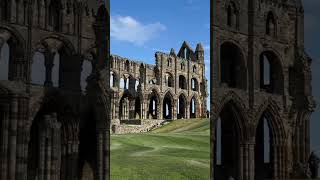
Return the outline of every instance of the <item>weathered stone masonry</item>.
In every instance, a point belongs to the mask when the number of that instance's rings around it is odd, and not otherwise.
[[[300,0],[211,0],[211,98],[211,179],[222,179],[231,176],[241,180],[303,178],[307,177],[307,163],[310,152],[310,116],[316,106],[312,95],[311,78],[311,60],[304,50],[304,11]]]
[[[111,73],[110,78],[112,93],[112,119],[116,120],[135,119],[184,119],[206,117],[207,108],[206,99],[208,95],[207,90],[207,80],[205,76],[204,50],[201,44],[198,44],[194,52],[185,41],[177,55],[172,48],[170,54],[158,52],[155,55],[155,65],[151,65],[136,61],[132,61],[128,59],[113,55],[111,57]]]
[[[68,180],[84,179],[93,180],[104,180],[109,179],[109,139],[110,113],[109,80],[109,50],[109,0],[106,4],[93,0],[76,1],[72,0],[27,0],[23,1],[9,0],[0,0],[0,47],[1,51],[0,66],[0,180],[22,180],[26,179],[53,180],[63,179]]]

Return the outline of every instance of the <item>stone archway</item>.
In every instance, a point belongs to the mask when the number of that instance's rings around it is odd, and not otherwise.
[[[187,117],[187,99],[185,95],[183,94],[181,94],[178,99],[177,104],[177,119],[186,119]]]
[[[278,56],[272,51],[268,50],[268,51],[261,52],[259,61],[260,67],[260,89],[262,89],[270,93],[280,94],[280,95],[284,93],[284,81],[282,65],[280,60]]]
[[[277,110],[278,109],[274,102],[266,102],[264,106],[257,116],[260,119],[258,119],[255,131],[255,179],[271,179],[284,178],[286,175],[285,171],[286,167],[286,156],[285,131],[280,117]]]
[[[148,116],[147,114],[148,119],[159,119],[160,111],[160,97],[156,90],[151,90],[153,91],[149,94],[148,101]]]
[[[215,158],[213,163],[215,174],[215,179],[226,179],[230,176],[236,179],[241,179],[243,175],[242,163],[242,157],[240,144],[244,142],[245,133],[244,135],[245,129],[243,111],[233,100],[229,100],[229,101],[223,104],[215,121],[216,123],[214,134],[215,138],[215,151],[214,149],[215,154],[214,156]],[[217,134],[218,131],[221,134]]]
[[[189,108],[190,116],[188,117],[193,118],[197,118],[198,116],[199,111],[199,107],[197,106],[199,106],[197,98],[194,96],[193,96],[190,101],[190,107],[189,105],[190,110]]]
[[[167,92],[164,97],[163,99],[162,106],[162,115],[163,119],[167,119],[169,120],[174,119],[174,100],[172,94],[169,92]]]
[[[220,64],[221,70],[220,79],[220,83],[225,83],[229,88],[233,88],[246,89],[247,87],[247,78],[246,65],[243,53],[241,49],[235,44],[231,42],[224,42],[220,47]]]

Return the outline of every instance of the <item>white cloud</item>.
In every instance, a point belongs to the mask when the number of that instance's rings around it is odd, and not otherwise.
[[[144,24],[138,21],[132,17],[130,16],[111,16],[111,37],[115,39],[116,40],[129,42],[138,45],[142,45],[146,43],[148,41],[155,38],[162,31],[166,30],[165,26],[159,22],[148,24]]]

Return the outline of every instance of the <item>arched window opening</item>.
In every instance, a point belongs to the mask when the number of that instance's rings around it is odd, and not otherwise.
[[[157,119],[158,117],[158,103],[159,101],[157,93],[155,91],[151,91],[153,92],[149,95],[149,103],[148,118],[151,119]]]
[[[61,3],[57,0],[52,0],[49,6],[49,24],[53,29],[55,31],[61,31],[62,29],[62,7]]]
[[[156,83],[156,79],[153,79],[149,81],[150,86],[151,85],[155,85]]]
[[[8,44],[6,43],[4,43],[1,49],[0,54],[0,80],[9,80],[9,70],[10,54],[10,48]]]
[[[186,119],[186,98],[182,93],[179,97],[177,104],[177,118],[180,119]]]
[[[130,72],[130,64],[128,60],[127,60],[125,64],[125,71]]]
[[[181,63],[181,70],[185,70],[185,64],[183,63]]]
[[[181,75],[179,77],[179,88],[182,89],[187,89],[187,82],[185,76]]]
[[[27,24],[27,7],[28,9],[27,5],[27,1],[23,1],[23,24]]]
[[[92,72],[92,65],[91,61],[87,60],[84,60],[82,65],[81,80],[81,90],[84,91],[85,91],[88,83],[87,84],[87,79],[90,75]]]
[[[123,77],[120,79],[120,89],[124,89],[125,87],[125,81]]]
[[[199,87],[198,82],[196,78],[192,78],[191,81],[191,89],[194,91],[198,91],[199,89]]]
[[[130,78],[129,80],[129,78],[125,78],[125,88],[126,90],[129,89]]]
[[[190,102],[190,118],[197,118],[197,103],[195,97],[193,97]]]
[[[117,87],[117,75],[113,72],[111,70],[110,75],[110,87]]]
[[[182,58],[189,59],[188,50],[185,48],[183,51],[183,52],[184,57]]]
[[[220,78],[221,84],[226,84],[229,88],[233,88],[246,89],[247,83],[247,74],[244,57],[241,51],[235,44],[229,42],[225,42],[227,43],[222,44],[220,49],[221,53],[220,65],[221,67]]]
[[[214,149],[215,155],[214,163],[215,175],[215,179],[226,179],[231,176],[235,179],[241,179],[240,176],[242,170],[238,169],[241,157],[240,152],[240,142],[241,133],[239,125],[242,122],[239,115],[240,115],[238,110],[234,103],[230,102],[223,107],[220,113],[215,126],[216,130],[215,135],[216,139],[215,144],[215,151]]]
[[[130,101],[128,96],[127,95],[123,95],[123,96],[120,101],[119,106],[119,116],[120,120],[127,120],[129,119],[130,107]]]
[[[168,58],[167,62],[167,66],[170,67],[170,60]]]
[[[136,80],[135,85],[135,91],[138,91],[138,88],[140,84],[139,80]]]
[[[273,153],[271,150],[273,147],[272,142],[273,144],[273,139],[271,131],[271,129],[269,126],[268,119],[263,115],[260,119],[259,123],[256,130],[256,137],[255,142],[256,140],[255,147],[255,173],[256,179],[272,179],[272,168],[272,161],[271,157],[273,157]]]
[[[266,29],[266,34],[270,36],[276,36],[276,22],[274,16],[272,12],[269,12],[267,16]]]
[[[282,67],[279,61],[279,60],[274,53],[270,52],[263,52],[260,56],[260,88],[269,93],[282,94],[283,92],[283,80]]]
[[[0,11],[1,15],[1,20],[4,21],[9,21],[10,19],[10,12],[9,1],[7,0],[3,0],[0,2],[1,4],[0,3],[1,7],[1,13]]]
[[[141,119],[141,101],[139,97],[136,97],[135,102],[135,115],[134,113],[135,117],[133,118],[137,119]]]
[[[46,78],[46,72],[45,61],[45,57],[42,53],[38,52],[36,52],[33,57],[32,65],[31,70],[31,83],[34,85],[44,85]]]
[[[233,17],[232,8],[230,4],[227,9],[227,22],[228,26],[232,26],[232,15]]]
[[[37,0],[37,23],[39,26],[41,22],[40,22],[42,15],[41,11],[42,5],[41,4],[41,0]]]
[[[193,69],[193,73],[196,73],[197,69],[197,68],[194,64]]]
[[[167,73],[165,75],[165,85],[168,87],[174,87],[174,80],[171,74]]]
[[[173,119],[173,100],[169,93],[167,93],[163,100],[163,119]]]
[[[227,8],[227,24],[228,26],[233,28],[237,28],[239,23],[238,20],[239,19],[238,15],[238,11],[236,6],[234,2],[230,2],[230,3]]]

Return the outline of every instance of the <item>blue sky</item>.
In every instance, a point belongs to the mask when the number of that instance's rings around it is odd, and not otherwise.
[[[209,0],[163,0],[159,1],[151,0],[141,0],[133,2],[126,0],[111,0],[111,53],[136,60],[140,60],[152,64],[154,63],[154,52],[159,51],[167,52],[172,48],[179,50],[180,46],[184,40],[188,41],[190,45],[194,48],[199,41],[204,45],[206,53],[206,76],[209,77],[209,44],[210,40],[209,23],[210,17]],[[320,53],[319,48],[320,38],[319,34],[320,30],[320,0],[304,0],[305,16],[305,46],[306,50],[313,59],[312,70],[313,68],[313,91],[316,101],[320,103]],[[312,115],[311,124],[311,141],[312,149],[320,150],[320,108],[320,104]]]
[[[306,50],[313,60],[312,66],[313,80],[313,94],[318,104],[316,111],[312,114],[311,125],[311,141],[312,149],[318,150],[318,154],[320,155],[320,131],[319,133],[320,125],[320,79],[319,81],[320,75],[320,34],[319,36],[320,28],[320,0],[304,0],[305,20],[305,48]]]
[[[172,47],[178,52],[183,41],[186,41],[195,49],[197,43],[201,42],[205,48],[206,54],[205,58],[208,65],[209,61],[210,28],[209,24],[210,20],[209,0],[163,0],[159,1],[151,0],[140,0],[136,1],[120,0],[111,0],[111,53],[135,60],[139,60],[153,65],[155,62],[154,56],[156,51],[169,52]],[[207,67],[207,77],[209,77],[209,64]]]

